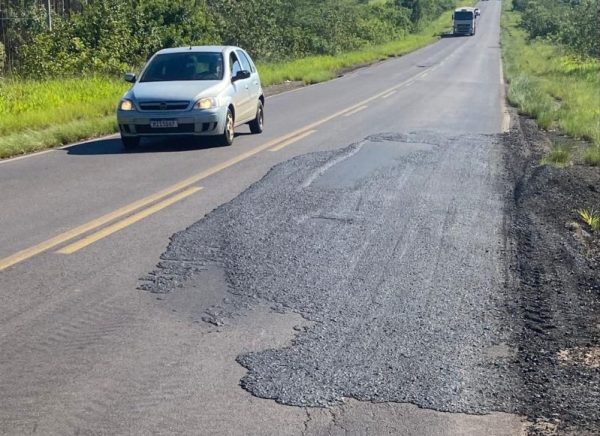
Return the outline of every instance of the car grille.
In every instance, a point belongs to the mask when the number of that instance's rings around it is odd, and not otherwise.
[[[189,101],[168,101],[164,102],[145,102],[139,103],[140,110],[145,111],[168,111],[183,110],[187,109],[189,105]]]
[[[174,134],[181,133],[193,133],[195,130],[195,126],[192,122],[191,124],[181,124],[175,128],[152,128],[148,125],[136,125],[136,132],[142,134],[165,134],[170,133]]]
[[[461,24],[457,25],[457,31],[461,33],[470,33],[471,31],[471,25],[467,24]]]

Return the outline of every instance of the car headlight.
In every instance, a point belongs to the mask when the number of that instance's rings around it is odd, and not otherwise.
[[[127,99],[123,99],[120,103],[119,105],[119,109],[123,111],[130,111],[135,110],[135,107],[132,101]]]
[[[218,106],[216,98],[210,97],[206,97],[208,98],[203,98],[197,101],[194,107],[196,109],[210,109],[214,108]]]

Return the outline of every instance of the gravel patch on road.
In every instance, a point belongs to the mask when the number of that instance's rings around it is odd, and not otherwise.
[[[162,294],[182,286],[202,289],[204,270],[215,267],[223,269],[231,297],[207,310],[202,320],[222,327],[232,314],[241,314],[254,304],[268,304],[274,311],[298,313],[312,322],[309,327],[298,327],[295,340],[287,347],[240,355],[237,361],[249,371],[240,384],[254,395],[289,405],[318,407],[336,405],[351,397],[360,401],[410,403],[433,410],[479,414],[499,411],[529,416],[533,434],[593,434],[600,426],[599,310],[598,235],[585,237],[571,224],[579,207],[592,207],[599,201],[597,168],[576,166],[563,171],[540,165],[545,140],[531,123],[500,137],[480,135],[460,136],[429,132],[379,134],[335,152],[313,153],[282,163],[233,201],[222,206],[186,230],[175,235],[157,270],[146,278],[145,289]]]
[[[224,267],[233,299],[211,315],[214,321],[250,301],[267,302],[279,310],[295,311],[315,324],[299,332],[292,346],[239,356],[238,362],[249,370],[241,385],[254,395],[291,405],[322,406],[337,404],[347,397],[376,402],[409,402],[427,408],[453,412],[484,413],[495,410],[515,411],[520,381],[511,373],[510,327],[506,325],[504,207],[507,191],[499,140],[492,136],[479,135],[455,137],[434,132],[419,132],[408,134],[384,134],[370,137],[343,150],[305,155],[274,167],[267,176],[230,203],[222,206],[188,229],[174,236],[158,270],[147,279],[146,288],[156,292],[168,292],[183,284],[201,287],[201,273],[208,263]]]

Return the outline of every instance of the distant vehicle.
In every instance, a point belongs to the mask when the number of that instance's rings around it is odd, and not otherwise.
[[[474,11],[476,17],[479,17],[481,14],[481,12],[479,8],[475,8]]]
[[[158,52],[150,59],[138,77],[132,73],[125,74],[125,80],[134,85],[122,98],[117,108],[117,119],[124,148],[137,147],[142,137],[161,136],[214,136],[223,145],[231,145],[234,140],[235,127],[248,123],[252,133],[261,133],[263,129],[265,100],[258,72],[250,56],[241,48],[230,46],[201,46],[165,49]]]
[[[474,35],[476,32],[476,9],[471,7],[465,7],[461,8],[457,8],[454,12],[453,17],[453,31],[454,35]]]

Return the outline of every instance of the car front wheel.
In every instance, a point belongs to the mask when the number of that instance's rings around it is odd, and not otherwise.
[[[224,131],[219,137],[219,143],[225,146],[229,146],[233,144],[235,132],[234,125],[234,118],[232,113],[230,109],[227,110]]]
[[[264,109],[262,101],[259,100],[255,119],[249,123],[251,133],[255,134],[259,134],[263,132],[264,120]]]

